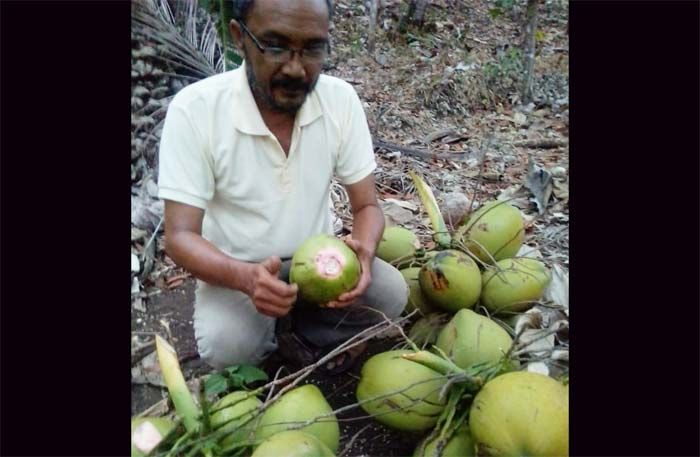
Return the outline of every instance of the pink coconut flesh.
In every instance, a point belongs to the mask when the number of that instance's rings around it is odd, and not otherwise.
[[[316,269],[320,276],[329,279],[334,279],[340,276],[346,263],[345,257],[337,248],[325,248],[318,252],[314,260],[315,261]]]

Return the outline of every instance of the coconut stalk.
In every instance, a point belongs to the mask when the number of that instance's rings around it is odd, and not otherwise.
[[[434,239],[439,246],[444,249],[449,248],[452,240],[439,207],[431,189],[423,179],[411,170],[409,173],[414,183],[416,189],[429,217],[434,233]]]
[[[190,433],[196,432],[199,428],[199,423],[198,418],[200,413],[192,395],[188,388],[181,370],[175,349],[160,336],[156,334],[156,349],[160,367],[171,398],[178,414],[182,419],[186,429]]]

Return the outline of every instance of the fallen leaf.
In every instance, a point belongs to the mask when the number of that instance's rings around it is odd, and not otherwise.
[[[527,366],[527,371],[542,374],[548,376],[549,374],[549,369],[546,363],[542,362],[532,362],[534,363],[529,363]]]
[[[546,334],[550,331],[547,329],[526,329],[520,336],[519,342],[521,343],[523,349],[527,351],[523,351],[532,354],[532,356],[537,357],[545,356],[551,351],[554,346],[554,342],[555,338],[554,334]]]
[[[526,245],[522,245],[518,252],[517,252],[515,257],[526,257],[534,259],[542,260],[544,258],[540,250],[534,247]]]
[[[527,116],[524,114],[520,112],[516,112],[513,117],[513,122],[518,125],[521,126],[526,124],[527,122]]]
[[[180,286],[184,283],[184,279],[177,279],[177,280],[170,282],[168,282],[167,287],[171,290],[176,288]]]
[[[450,128],[449,129],[445,129],[434,132],[427,135],[426,136],[423,141],[424,143],[428,144],[432,142],[451,135],[455,135],[458,133],[454,129]]]
[[[135,384],[149,384],[161,387],[167,387],[163,379],[156,351],[153,351],[143,358],[136,366],[132,367],[131,374],[132,379],[131,382]]]
[[[134,273],[138,273],[140,270],[140,263],[138,257],[133,253],[131,253],[131,272]]]
[[[386,198],[385,201],[391,203],[395,204],[401,207],[415,212],[419,209],[417,205],[411,202],[403,200],[400,200],[392,198]]]
[[[569,284],[568,273],[559,264],[555,264],[551,270],[551,274],[552,278],[549,285],[545,291],[544,296],[546,299],[551,301],[556,304],[565,308],[568,315],[569,301]]]
[[[536,165],[534,160],[531,156],[528,165],[528,173],[526,179],[525,186],[531,191],[535,198],[534,200],[537,205],[540,214],[544,213],[552,193],[552,176],[548,171]]]
[[[131,294],[134,295],[138,295],[140,291],[141,288],[139,280],[137,277],[134,277],[132,281],[131,290]]]
[[[136,297],[132,302],[132,306],[134,310],[142,312],[146,312],[146,309],[143,303],[143,299],[140,297]]]
[[[568,201],[569,197],[569,189],[568,180],[555,179],[553,185],[553,193],[557,199]]]
[[[136,241],[147,238],[148,232],[145,230],[135,227],[131,226],[131,242]]]
[[[415,217],[412,211],[407,210],[400,205],[394,202],[386,201],[381,203],[382,210],[386,218],[387,218],[391,225],[403,225],[414,220]]]

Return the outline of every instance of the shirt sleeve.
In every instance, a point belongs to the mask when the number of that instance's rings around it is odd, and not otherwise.
[[[366,118],[361,102],[354,89],[349,85],[350,99],[347,109],[346,120],[341,127],[341,143],[335,171],[342,184],[347,185],[353,184],[368,176],[376,167],[372,141]]]
[[[175,201],[200,208],[206,210],[207,202],[213,197],[215,185],[213,169],[205,137],[201,134],[201,130],[193,123],[190,110],[176,104],[174,99],[167,112],[161,137],[159,153],[158,194],[159,198]],[[193,118],[201,118],[199,115]]]

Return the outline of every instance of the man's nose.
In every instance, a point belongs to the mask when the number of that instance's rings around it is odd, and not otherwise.
[[[298,51],[293,51],[291,58],[282,68],[283,73],[288,76],[293,78],[300,79],[304,78],[306,75],[305,69]]]

